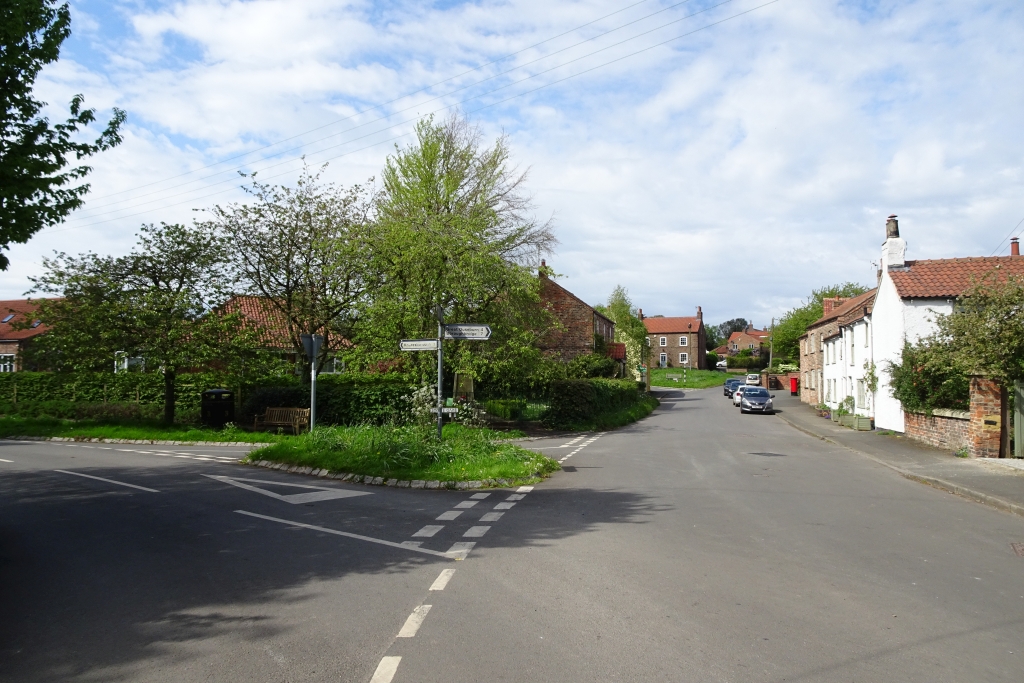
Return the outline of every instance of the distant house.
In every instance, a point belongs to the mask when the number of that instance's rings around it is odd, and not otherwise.
[[[48,331],[47,327],[34,317],[38,306],[37,301],[22,299],[0,301],[0,372],[15,372],[27,369],[22,360],[22,353],[32,340]]]
[[[734,356],[746,350],[751,351],[754,356],[760,356],[770,334],[768,331],[755,329],[751,324],[743,331],[737,331],[732,333],[726,343],[727,355]]]
[[[615,343],[615,323],[547,276],[546,269],[546,262],[542,260],[539,275],[541,288],[540,295],[542,306],[552,313],[560,324],[562,329],[550,331],[539,343],[541,350],[565,360],[595,352],[599,338],[612,357],[620,354],[624,360],[624,346],[620,349]]]
[[[807,332],[799,338],[799,360],[802,389],[800,393],[802,402],[816,405],[823,403],[835,409],[846,396],[855,395],[855,414],[871,416],[873,408],[873,398],[867,390],[866,376],[873,352],[871,344],[871,314],[875,299],[876,290],[851,298],[823,298],[823,316],[808,327]]]
[[[702,317],[702,309],[698,305],[696,317],[644,317],[641,309],[639,313],[647,330],[652,366],[664,368],[671,367],[695,369],[706,369],[706,331]]]

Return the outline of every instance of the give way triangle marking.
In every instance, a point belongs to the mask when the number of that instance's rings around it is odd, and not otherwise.
[[[294,504],[308,503],[343,498],[370,495],[372,493],[316,486],[305,485],[272,481],[203,474],[203,476],[289,503]],[[250,484],[261,484],[282,487],[287,487],[313,490],[309,492],[286,495],[279,494]]]

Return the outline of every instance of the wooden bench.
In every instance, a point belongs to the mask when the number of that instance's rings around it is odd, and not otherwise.
[[[304,429],[308,429],[310,417],[310,409],[272,407],[268,407],[263,415],[255,417],[254,430],[264,430],[268,428],[281,428],[286,427],[292,429],[294,434],[299,434]]]

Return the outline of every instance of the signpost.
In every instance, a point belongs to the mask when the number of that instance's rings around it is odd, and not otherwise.
[[[300,336],[305,352],[311,363],[311,396],[310,419],[310,431],[312,431],[315,425],[316,415],[316,381],[317,377],[316,366],[316,360],[325,338],[321,335],[312,334],[302,334]]]
[[[430,411],[437,415],[438,438],[441,438],[444,414],[452,415],[458,413],[458,407],[443,407],[443,340],[485,341],[491,337],[491,329],[489,325],[466,324],[445,324],[443,318],[443,309],[439,305],[435,307],[434,314],[438,322],[438,335],[436,339],[400,340],[400,351],[437,351],[437,406]]]

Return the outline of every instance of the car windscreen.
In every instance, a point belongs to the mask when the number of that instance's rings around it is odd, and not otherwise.
[[[760,388],[748,388],[744,393],[744,397],[759,397],[764,398],[769,396],[767,390]]]

